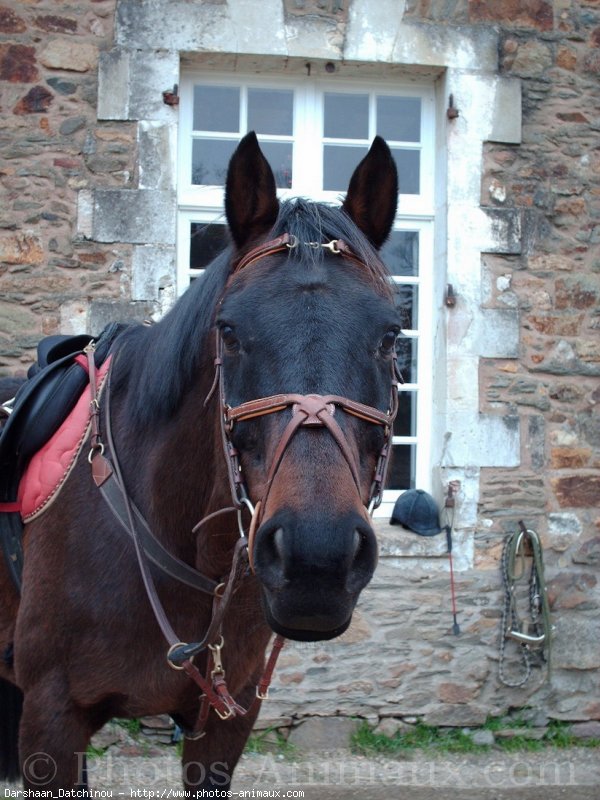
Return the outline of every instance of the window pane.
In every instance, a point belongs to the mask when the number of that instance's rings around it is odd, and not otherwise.
[[[403,329],[414,330],[418,330],[418,288],[413,285],[408,285],[394,284],[395,305],[401,312],[401,322]]]
[[[325,93],[324,98],[324,137],[329,138],[360,139],[367,139],[369,135],[369,95],[337,94]]]
[[[193,129],[220,132],[239,132],[240,128],[239,114],[240,100],[240,89],[236,87],[219,87],[196,85],[194,89],[194,102]]]
[[[323,190],[332,190],[345,191],[355,168],[368,151],[367,147],[325,145],[324,149],[323,180]]]
[[[237,141],[230,141],[214,139],[195,139],[192,146],[192,184],[199,185],[224,185],[229,161],[237,145]]]
[[[396,490],[414,488],[415,479],[416,449],[414,445],[394,445],[393,448],[390,468],[388,473],[387,488]]]
[[[416,231],[393,231],[381,252],[384,263],[386,264],[392,275],[399,276],[414,276],[418,275],[419,242],[419,233]]]
[[[418,150],[391,148],[398,172],[400,194],[420,194],[420,151]]]
[[[191,269],[203,269],[228,245],[229,241],[226,225],[214,224],[196,223],[192,222],[190,226],[190,263],[189,265]]]
[[[415,392],[401,392],[399,394],[399,406],[393,429],[394,436],[416,436],[416,430],[417,396]]]
[[[417,383],[418,378],[417,371],[417,351],[418,345],[417,338],[406,336],[402,334],[398,337],[396,347],[398,367],[406,383]]]
[[[292,91],[264,89],[248,89],[248,131],[253,130],[260,134],[283,135],[293,135],[293,102],[294,96]]]
[[[378,96],[377,101],[377,133],[386,139],[394,141],[400,141],[419,142],[421,130],[421,98]]]
[[[292,182],[292,157],[293,147],[292,143],[266,142],[261,142],[260,146],[263,153],[267,159],[274,173],[276,181],[277,188],[291,188]]]

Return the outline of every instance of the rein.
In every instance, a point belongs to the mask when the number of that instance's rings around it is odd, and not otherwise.
[[[233,595],[247,575],[247,565],[254,571],[253,555],[254,541],[277,471],[294,436],[301,427],[324,427],[329,431],[344,457],[367,515],[380,505],[391,452],[392,428],[398,407],[398,381],[402,381],[394,355],[391,366],[390,401],[387,412],[338,395],[298,394],[286,393],[255,399],[231,408],[226,402],[223,369],[223,344],[218,332],[214,382],[204,403],[206,407],[218,387],[220,402],[220,429],[233,506],[221,509],[204,517],[194,528],[194,533],[219,514],[237,511],[240,537],[235,546],[230,570],[226,579],[219,584],[169,553],[155,537],[143,516],[129,497],[123,478],[112,434],[110,396],[111,363],[107,380],[105,417],[106,443],[102,440],[100,428],[100,398],[97,386],[92,343],[87,349],[92,400],[90,405],[91,441],[88,458],[94,479],[110,509],[133,541],[141,576],[156,620],[168,644],[167,662],[174,669],[184,671],[202,691],[199,714],[191,738],[202,736],[211,706],[222,720],[247,714],[254,704],[268,698],[268,689],[278,656],[285,640],[277,634],[251,708],[243,709],[229,694],[221,658],[223,646],[222,624]],[[230,439],[235,423],[290,410],[291,417],[282,434],[270,467],[265,490],[255,504],[250,499],[237,451]],[[183,643],[171,626],[158,596],[149,560],[171,577],[213,597],[212,620],[201,642]],[[338,410],[384,429],[384,443],[378,456],[367,499],[363,497],[357,459],[342,429],[333,416]],[[300,245],[298,238],[287,233],[252,249],[234,267],[232,275],[261,259]],[[310,247],[322,247],[364,266],[364,262],[340,239],[325,243],[307,242]],[[205,676],[193,663],[194,656],[208,648]],[[247,538],[242,522],[242,512],[246,507],[252,516]]]

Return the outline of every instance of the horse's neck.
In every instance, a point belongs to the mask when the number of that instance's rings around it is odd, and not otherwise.
[[[154,534],[171,552],[204,572],[220,577],[222,565],[226,564],[236,535],[236,518],[234,514],[223,515],[201,529],[197,536],[193,530],[197,523],[212,511],[232,505],[219,435],[216,397],[205,410],[203,400],[210,386],[188,395],[175,415],[152,430],[135,432],[127,429],[127,422],[122,415],[118,419],[118,426],[125,443],[121,458],[125,481],[132,498],[147,520]]]

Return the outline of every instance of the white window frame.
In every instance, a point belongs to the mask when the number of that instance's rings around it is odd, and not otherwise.
[[[184,292],[191,279],[203,271],[190,269],[190,226],[192,222],[225,224],[223,186],[198,186],[191,183],[193,96],[195,84],[242,87],[242,114],[245,92],[249,88],[291,89],[294,93],[293,162],[292,166],[293,182],[291,189],[277,189],[279,199],[305,195],[318,202],[338,203],[342,193],[313,188],[322,184],[323,146],[329,143],[368,146],[375,133],[375,96],[396,95],[420,97],[422,101],[421,143],[402,143],[412,149],[421,149],[419,195],[400,194],[394,230],[419,231],[418,276],[397,276],[393,279],[401,285],[418,285],[418,331],[406,330],[405,335],[418,338],[418,383],[405,385],[402,390],[415,392],[417,396],[417,420],[415,436],[393,438],[393,445],[416,444],[415,486],[429,490],[431,486],[431,430],[434,321],[433,317],[434,215],[435,100],[433,84],[413,82],[406,84],[393,80],[362,81],[280,77],[189,71],[181,75],[178,166],[177,277],[178,295]],[[369,139],[361,140],[323,139],[323,95],[327,92],[366,93],[370,94]],[[403,490],[386,490],[383,503],[375,513],[376,517],[389,518],[394,502]],[[219,138],[237,140],[247,132],[243,127],[239,133],[218,134]],[[276,136],[259,136],[258,139],[277,140]]]

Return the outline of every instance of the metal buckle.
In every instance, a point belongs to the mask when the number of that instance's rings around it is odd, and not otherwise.
[[[234,710],[230,708],[228,708],[227,712],[223,713],[219,711],[218,707],[214,707],[215,712],[220,719],[223,720],[227,720],[234,716]]]
[[[334,254],[340,254],[340,250],[337,246],[339,240],[332,240],[329,242],[320,244],[322,245],[320,246]]]
[[[269,689],[266,690],[266,692],[262,693],[259,689],[258,685],[256,688],[256,697],[262,701],[270,699],[269,698]]]
[[[225,676],[225,671],[222,664],[221,655],[221,651],[224,645],[224,639],[221,634],[219,643],[214,645],[208,644],[208,647],[213,654],[213,668],[211,671],[210,675],[213,680],[216,675]]]

